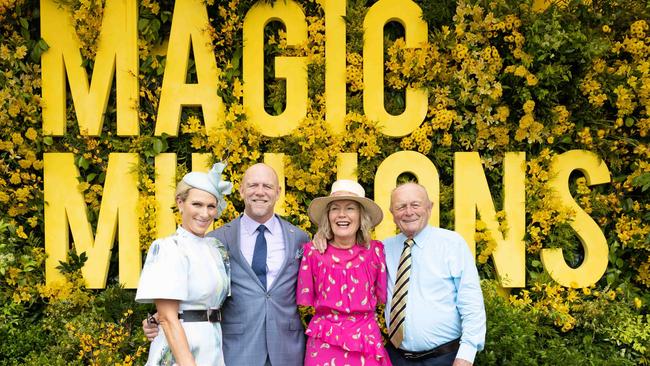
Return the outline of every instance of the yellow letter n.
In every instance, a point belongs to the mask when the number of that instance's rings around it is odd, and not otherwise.
[[[525,230],[525,154],[518,152],[506,153],[504,158],[503,191],[503,209],[506,214],[508,229],[506,233],[501,232],[496,216],[496,212],[479,154],[475,152],[459,152],[455,154],[454,181],[455,230],[464,237],[473,253],[475,252],[476,212],[479,212],[481,219],[485,223],[487,231],[492,237],[496,243],[496,247],[492,254],[494,264],[501,286],[508,288],[519,287],[525,287],[525,246],[524,242]]]

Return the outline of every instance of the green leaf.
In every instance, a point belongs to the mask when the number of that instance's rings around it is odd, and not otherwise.
[[[156,155],[162,152],[164,147],[162,141],[158,139],[154,139],[153,142],[153,146],[152,146],[154,154]]]
[[[142,32],[146,29],[149,24],[149,19],[143,18],[141,18],[138,22],[138,29],[141,33]]]
[[[283,103],[280,101],[276,101],[278,102],[273,103],[273,108],[276,114],[276,115],[280,115],[282,112],[283,107]]]
[[[84,265],[88,258],[85,252],[83,252],[79,255],[77,255],[75,250],[73,249],[68,252],[68,259],[67,263],[59,260],[59,266],[55,267],[63,274],[69,273],[73,273],[79,271]]]
[[[88,169],[89,165],[89,161],[84,158],[83,156],[79,156],[79,157],[77,160],[77,166],[85,170]]]
[[[242,48],[237,48],[234,53],[232,58],[231,61],[232,64],[234,69],[238,69],[239,67],[239,63],[242,56]]]
[[[42,140],[45,145],[50,146],[53,144],[53,138],[50,136],[46,136],[42,138],[44,139]]]
[[[608,285],[610,285],[615,281],[616,277],[617,276],[613,273],[609,273],[606,277]]]
[[[42,39],[38,39],[40,40],[33,46],[31,53],[30,51],[30,59],[34,62],[39,62],[41,57],[42,53],[49,49],[49,45]]]
[[[160,18],[164,24],[165,23],[171,18],[171,12],[169,11],[162,11],[160,17]]]
[[[154,32],[156,33],[160,30],[161,24],[161,23],[158,19],[154,19],[149,23],[151,24],[150,28],[150,32]]]
[[[531,266],[535,267],[536,268],[540,268],[541,266],[541,262],[538,260],[532,260],[531,262]]]
[[[632,184],[636,187],[640,187],[642,190],[642,192],[644,192],[650,188],[650,173],[644,173],[637,177],[636,177],[632,180]]]

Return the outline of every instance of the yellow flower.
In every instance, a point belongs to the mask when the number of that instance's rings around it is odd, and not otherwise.
[[[528,70],[522,65],[518,65],[514,72],[514,73],[516,76],[523,77],[528,74]]]
[[[0,59],[4,60],[8,60],[10,57],[10,52],[9,48],[6,44],[2,44],[1,46],[0,44]]]
[[[87,182],[82,182],[78,184],[77,189],[80,191],[78,192],[82,192],[82,193],[88,190],[90,186],[91,185]]]
[[[30,140],[34,141],[38,136],[37,132],[34,128],[30,127],[25,133],[25,137],[26,137]]]
[[[524,112],[527,114],[529,114],[533,112],[535,106],[535,102],[531,100],[528,100],[524,103],[523,108]]]
[[[23,45],[16,47],[15,55],[17,59],[23,59],[27,53],[27,47]]]
[[[239,79],[240,78],[235,78],[234,83],[233,92],[233,96],[237,98],[241,98],[243,95],[243,85]]]
[[[526,76],[527,85],[532,86],[534,86],[538,84],[538,80],[536,76],[533,74],[532,73],[528,73]]]
[[[21,180],[19,172],[16,172],[12,173],[9,182],[15,185],[22,183],[21,182]]]
[[[605,33],[610,33],[611,31],[610,27],[607,25],[603,25],[602,27],[602,31]]]
[[[21,135],[21,134],[16,132],[11,135],[12,136],[12,140],[15,145],[21,145],[24,141],[24,140]]]

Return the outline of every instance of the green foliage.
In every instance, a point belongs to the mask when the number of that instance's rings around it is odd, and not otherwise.
[[[81,270],[88,258],[85,252],[83,252],[79,255],[76,254],[76,251],[70,251],[66,262],[60,261],[60,265],[56,267],[62,274],[72,274]]]
[[[599,332],[582,330],[573,332],[568,336],[546,322],[544,318],[534,311],[529,311],[513,306],[504,296],[498,293],[497,284],[492,281],[483,281],[482,286],[488,323],[485,350],[477,355],[475,365],[558,365],[562,364],[581,365],[635,365],[630,356],[621,351],[616,344],[608,342],[602,327]]]
[[[559,0],[539,12],[530,9],[540,1],[495,0],[417,1],[428,27],[428,45],[409,50],[404,44],[405,28],[393,20],[384,27],[385,109],[396,115],[406,108],[405,92],[409,87],[426,89],[429,97],[426,116],[420,127],[403,138],[383,136],[380,124],[363,116],[363,23],[369,7],[382,5],[377,1],[349,0],[346,5],[346,101],[345,134],[332,134],[325,120],[325,14],[318,1],[299,1],[308,23],[308,44],[286,47],[285,26],[273,20],[264,29],[264,91],[266,112],[275,116],[286,109],[286,81],[274,77],[276,57],[306,57],[308,72],[309,102],[307,115],[288,137],[263,137],[247,117],[243,102],[243,20],[255,0],[205,2],[210,22],[205,25],[219,70],[218,93],[224,104],[223,128],[206,137],[201,108],[186,107],[182,109],[180,136],[154,136],[175,1],[138,1],[139,136],[116,136],[115,83],[110,96],[100,137],[86,136],[78,128],[76,112],[68,92],[66,136],[43,136],[40,57],[50,48],[41,37],[39,1],[19,0],[0,4],[0,244],[0,365],[143,364],[147,346],[139,324],[151,307],[135,304],[133,291],[118,287],[116,253],[112,253],[107,290],[88,290],[80,274],[87,254],[71,251],[67,261],[58,266],[66,281],[45,284],[43,153],[72,152],[80,175],[77,189],[84,194],[91,230],[96,231],[109,153],[122,152],[138,153],[141,199],[140,246],[145,249],[156,235],[151,218],[155,217],[155,157],[163,152],[177,154],[178,175],[191,170],[192,153],[209,152],[217,159],[228,157],[227,175],[238,185],[243,171],[268,153],[285,153],[286,203],[284,209],[290,221],[313,232],[305,212],[312,198],[325,194],[336,173],[336,154],[356,151],[358,160],[356,175],[372,197],[378,167],[389,155],[402,150],[418,151],[434,164],[439,174],[441,225],[454,227],[454,152],[479,152],[496,210],[503,210],[504,154],[518,150],[526,153],[526,289],[512,290],[510,296],[499,295],[493,280],[498,277],[490,257],[494,241],[486,230],[477,230],[477,265],[482,278],[488,319],[487,345],[477,358],[478,365],[629,365],[650,363],[648,304],[650,300],[650,128],[649,103],[650,7],[647,1]],[[595,152],[609,168],[611,183],[591,186],[587,172],[574,172],[568,181],[573,198],[601,229],[609,247],[608,267],[600,282],[579,291],[556,285],[540,259],[540,250],[561,247],[568,265],[578,268],[587,255],[572,225],[573,213],[562,207],[550,185],[552,158],[573,148]],[[92,74],[105,1],[57,0],[68,11],[80,41],[84,68]],[[235,193],[218,225],[238,215],[244,206]],[[186,77],[188,82],[198,81],[192,56]],[[500,216],[504,234],[509,222]]]

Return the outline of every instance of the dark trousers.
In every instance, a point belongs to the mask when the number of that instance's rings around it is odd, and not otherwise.
[[[455,360],[457,352],[451,352],[440,356],[427,359],[423,360],[410,360],[405,358],[399,354],[393,345],[389,342],[386,346],[389,356],[393,366],[451,366]]]

